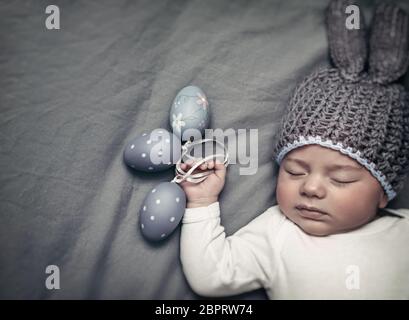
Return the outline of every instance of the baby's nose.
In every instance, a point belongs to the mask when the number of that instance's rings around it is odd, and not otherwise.
[[[309,177],[305,179],[300,188],[300,194],[303,195],[310,197],[314,197],[323,198],[325,195],[325,187],[320,177],[315,176],[309,176]]]

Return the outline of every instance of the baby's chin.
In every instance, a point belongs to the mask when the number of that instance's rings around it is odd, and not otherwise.
[[[323,237],[332,235],[337,233],[336,231],[332,230],[328,230],[328,228],[326,227],[307,226],[303,225],[297,225],[307,234],[308,234],[312,236]]]
[[[307,234],[311,235],[312,236],[323,237],[338,233],[337,232],[337,231],[332,229],[328,224],[328,223],[320,221],[302,221],[296,222],[292,220],[295,224]]]

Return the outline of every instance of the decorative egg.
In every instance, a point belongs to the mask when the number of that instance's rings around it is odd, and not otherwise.
[[[175,135],[164,129],[156,129],[150,132],[144,132],[139,136],[134,138],[126,145],[123,156],[125,164],[135,169],[146,172],[157,172],[165,170],[169,168],[177,162],[181,155],[181,145],[180,138],[176,137]]]
[[[165,182],[158,185],[153,189],[149,193],[146,197],[140,210],[140,228],[143,236],[152,241],[158,241],[166,238],[176,229],[184,214],[186,206],[186,197],[182,188],[176,182]]]
[[[197,130],[200,134],[200,137],[194,136],[195,138],[199,138],[203,136],[205,129],[209,127],[210,115],[209,104],[207,98],[202,90],[195,86],[188,86],[179,91],[179,92],[176,96],[171,107],[170,114],[170,123],[174,134],[181,138],[183,142],[189,140],[191,129]]]

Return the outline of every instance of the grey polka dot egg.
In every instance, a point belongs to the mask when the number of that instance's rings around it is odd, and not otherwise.
[[[210,113],[208,100],[204,93],[199,87],[193,86],[188,86],[179,91],[174,100],[170,110],[170,123],[174,134],[182,138],[183,141],[189,140],[190,129],[194,129],[201,133],[202,137],[209,125]]]
[[[158,172],[168,169],[175,164],[180,157],[181,153],[181,142],[179,138],[165,129],[156,129],[150,132],[144,132],[139,136],[129,141],[126,146],[123,154],[124,162],[129,166],[137,170],[147,172]]]
[[[158,185],[149,192],[142,205],[140,211],[140,218],[139,222],[141,232],[145,238],[151,241],[159,241],[166,238],[176,229],[184,214],[186,207],[186,197],[184,191],[177,183],[171,182],[165,182]]]

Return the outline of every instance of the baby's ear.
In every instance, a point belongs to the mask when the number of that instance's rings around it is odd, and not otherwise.
[[[327,11],[326,20],[329,46],[331,57],[335,66],[340,70],[342,75],[346,78],[352,80],[356,79],[359,74],[364,70],[367,57],[367,52],[366,33],[363,16],[360,9],[359,12],[359,29],[348,28],[346,23],[348,15],[347,12],[347,7],[354,4],[354,2],[350,0],[332,0]]]
[[[378,208],[385,208],[388,202],[388,198],[385,192],[383,191],[382,190],[380,197],[378,205]]]
[[[370,41],[369,74],[374,82],[385,84],[395,81],[405,73],[408,67],[409,61],[409,22],[409,18],[407,13],[395,5],[388,3],[381,3],[376,9],[373,20]]]

